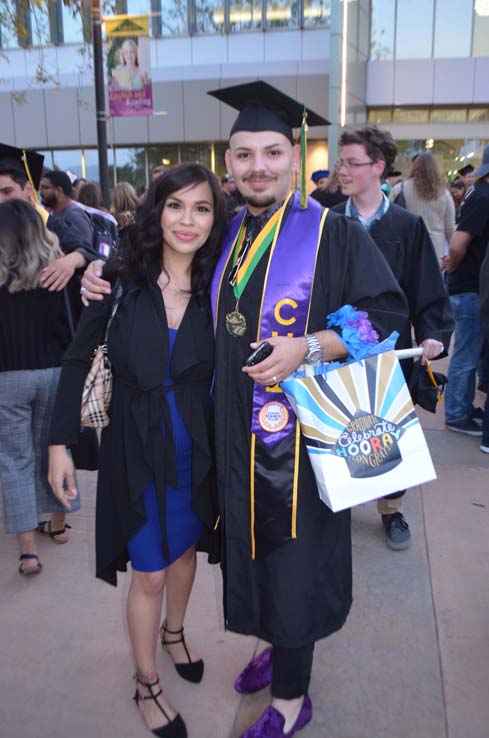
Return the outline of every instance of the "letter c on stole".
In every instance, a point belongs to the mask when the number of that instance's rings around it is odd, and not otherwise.
[[[292,317],[287,319],[281,316],[281,309],[286,305],[292,307],[293,309],[297,309],[298,305],[294,299],[288,298],[284,298],[277,303],[275,307],[274,315],[275,319],[279,324],[284,325],[290,325],[296,322],[296,318]]]

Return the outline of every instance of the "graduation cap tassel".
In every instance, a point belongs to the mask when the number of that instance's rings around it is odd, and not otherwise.
[[[24,149],[22,152],[22,161],[29,181],[32,187],[33,193],[33,197],[36,203],[39,201],[36,188],[34,185],[31,173],[28,162],[27,154]]]
[[[307,109],[304,107],[302,118],[300,133],[300,209],[307,209],[306,175],[307,160]]]

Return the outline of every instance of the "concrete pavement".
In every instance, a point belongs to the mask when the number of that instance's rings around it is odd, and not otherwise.
[[[443,408],[434,416],[421,412],[439,480],[409,492],[404,510],[413,532],[413,546],[406,552],[392,552],[385,543],[374,503],[356,508],[353,515],[354,570],[354,605],[344,630],[317,645],[310,693],[315,709],[312,723],[297,735],[308,738],[489,738],[489,590],[487,572],[489,556],[489,457],[479,452],[479,440],[443,430]],[[94,520],[95,473],[81,473],[82,511],[72,517],[71,541],[64,547],[43,539],[38,543],[44,570],[38,578],[24,579],[17,574],[17,548],[14,536],[0,534],[0,654],[0,737],[5,738],[140,738],[149,735],[130,698],[133,692],[132,669],[124,613],[129,577],[121,575],[118,589],[94,580]],[[160,650],[157,663],[167,697],[182,712],[191,738],[236,738],[260,713],[269,698],[266,692],[241,699],[231,687],[235,676],[260,645],[256,640],[223,632],[219,568],[208,566],[202,557],[185,627],[192,645],[203,654],[207,666],[201,686],[188,685],[176,675],[169,657]]]

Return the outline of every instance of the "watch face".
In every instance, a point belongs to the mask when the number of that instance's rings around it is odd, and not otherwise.
[[[322,358],[322,350],[318,349],[314,350],[308,354],[305,360],[307,364],[319,362]]]

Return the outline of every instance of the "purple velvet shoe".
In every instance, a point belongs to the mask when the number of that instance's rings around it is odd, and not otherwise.
[[[311,701],[307,693],[304,697],[302,706],[296,721],[290,731],[285,734],[284,729],[285,719],[281,713],[271,706],[266,709],[259,720],[246,731],[242,734],[241,738],[291,738],[295,733],[301,729],[311,720],[313,709]]]
[[[256,692],[262,689],[271,683],[272,679],[272,648],[270,647],[265,649],[262,653],[250,661],[235,681],[234,686],[236,691],[242,694],[248,694]]]

